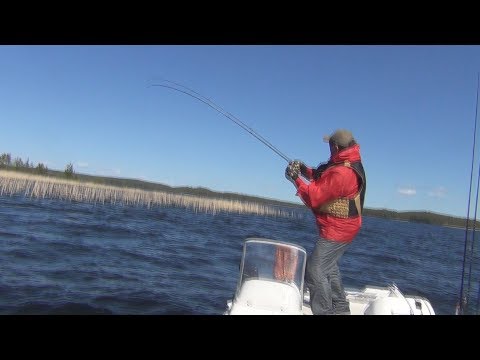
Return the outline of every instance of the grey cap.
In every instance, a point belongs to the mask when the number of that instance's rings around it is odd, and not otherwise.
[[[330,142],[330,141],[342,147],[347,147],[351,145],[352,141],[354,141],[355,140],[351,132],[345,129],[339,129],[330,135],[323,136],[323,140],[326,142]]]

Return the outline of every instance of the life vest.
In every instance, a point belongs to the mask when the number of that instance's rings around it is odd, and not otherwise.
[[[349,218],[361,216],[363,209],[366,187],[366,178],[364,169],[361,161],[351,162],[347,160],[342,162],[329,164],[328,168],[335,166],[346,166],[354,170],[360,182],[359,191],[355,194],[353,198],[341,198],[335,199],[316,208],[314,212],[320,213],[324,213],[341,218]]]

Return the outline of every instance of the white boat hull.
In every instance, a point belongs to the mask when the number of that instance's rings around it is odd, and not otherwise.
[[[225,315],[312,315],[309,303],[309,294],[308,289],[304,289],[304,278],[306,262],[306,250],[296,245],[263,238],[248,238],[245,242],[240,268],[240,276],[235,295],[233,299],[227,302],[227,309]],[[350,315],[434,315],[435,313],[428,299],[419,296],[403,295],[395,284],[384,287],[368,286],[362,289],[346,289],[347,300],[350,302]]]
[[[403,295],[394,284],[386,287],[367,286],[362,289],[346,289],[346,297],[349,302],[351,315],[436,315],[429,300],[421,296]],[[303,312],[304,315],[312,315],[309,303],[308,290],[304,297]]]

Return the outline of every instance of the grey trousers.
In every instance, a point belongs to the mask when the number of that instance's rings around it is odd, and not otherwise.
[[[349,304],[346,298],[341,278],[338,262],[350,243],[325,240],[326,239],[319,238],[312,253],[307,260],[305,279],[305,285],[309,288],[310,294],[310,304],[313,315],[350,314]]]

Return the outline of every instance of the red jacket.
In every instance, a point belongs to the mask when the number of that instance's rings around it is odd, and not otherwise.
[[[340,165],[341,166],[331,166],[326,169],[318,179],[313,180],[311,168],[309,171],[309,176],[312,181],[308,185],[300,176],[294,181],[297,188],[297,194],[302,200],[313,212],[316,218],[316,223],[319,230],[319,234],[321,238],[342,242],[351,242],[360,230],[362,223],[362,219],[361,215],[347,218],[341,218],[325,213],[321,213],[316,210],[318,207],[338,198],[352,198],[358,193],[360,184],[356,173],[352,168]],[[342,164],[345,161],[354,162],[361,161],[361,158],[358,143],[335,154],[330,158],[330,162]]]

